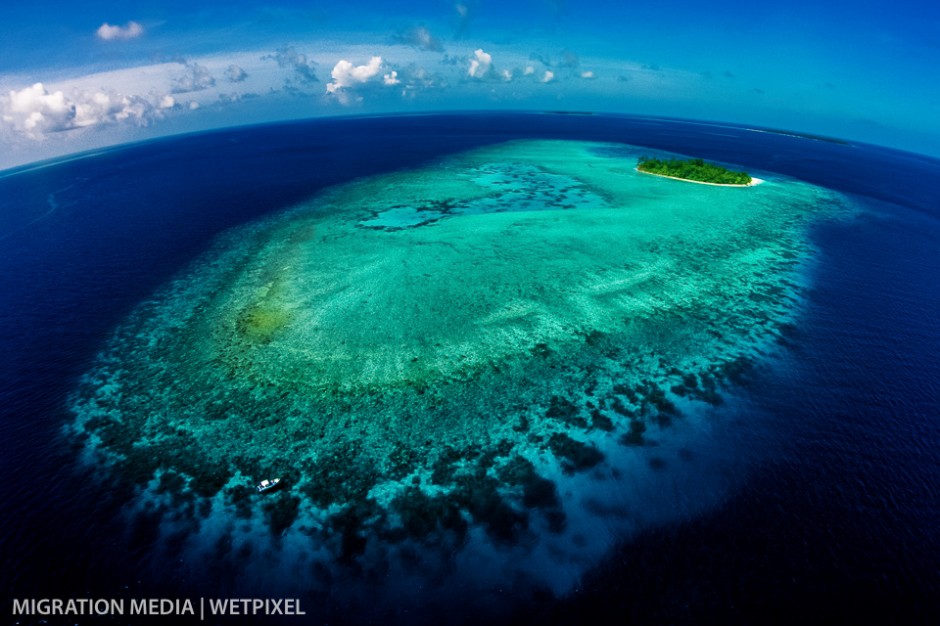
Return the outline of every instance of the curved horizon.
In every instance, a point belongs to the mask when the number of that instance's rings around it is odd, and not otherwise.
[[[106,152],[123,150],[161,141],[177,141],[200,135],[233,132],[255,128],[324,122],[354,121],[360,119],[434,117],[470,117],[492,115],[540,116],[544,115],[571,116],[670,122],[700,126],[722,127],[742,131],[773,134],[792,138],[826,142],[850,146],[866,146],[877,149],[894,151],[930,161],[940,160],[940,156],[889,146],[791,129],[739,124],[727,121],[589,111],[539,110],[516,109],[512,110],[463,110],[455,109],[406,112],[337,115],[317,117],[306,117],[239,123],[135,138],[124,142],[106,144],[40,158],[36,160],[0,166],[0,178],[60,164],[73,160],[94,157]]]
[[[369,0],[348,6],[306,5],[287,1],[261,8],[247,4],[190,6],[166,0],[130,7],[101,3],[12,7],[0,30],[0,169],[151,138],[239,126],[324,117],[468,111],[573,111],[715,122],[863,142],[935,157],[940,156],[939,86],[927,79],[940,60],[940,50],[931,36],[931,20],[911,9],[808,4],[799,11],[764,7],[705,7],[683,0],[668,9],[600,3],[577,7],[560,0],[533,0],[506,7],[483,2],[418,0],[393,8]]]

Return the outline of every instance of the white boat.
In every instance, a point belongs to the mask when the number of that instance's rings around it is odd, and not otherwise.
[[[274,490],[281,482],[281,478],[276,478],[268,480],[269,479],[262,480],[257,486],[258,493],[262,493]]]

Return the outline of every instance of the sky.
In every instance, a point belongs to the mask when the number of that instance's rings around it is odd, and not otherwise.
[[[0,169],[131,141],[220,127],[328,116],[468,110],[569,110],[685,118],[818,134],[940,156],[940,4],[907,0],[891,2],[794,0],[772,3],[677,1],[467,0],[248,2],[241,0],[141,0],[134,2],[50,0],[7,4],[0,20]]]

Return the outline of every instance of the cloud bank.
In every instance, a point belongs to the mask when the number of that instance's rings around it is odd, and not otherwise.
[[[669,90],[682,98],[683,77],[672,71],[654,72],[642,70],[639,63],[612,63],[590,58],[589,68],[572,53],[557,52],[554,61],[500,44],[467,45],[450,56],[422,48],[423,34],[413,31],[415,45],[404,46],[402,41],[350,46],[342,49],[311,43],[306,55],[293,47],[212,55],[106,71],[68,80],[40,81],[38,76],[23,82],[0,82],[0,165],[47,157],[89,147],[245,121],[337,114],[337,107],[356,106],[367,112],[468,108],[468,103],[507,103],[513,106],[530,106],[551,95],[553,106],[567,106],[586,91],[632,102]],[[316,87],[322,68],[329,74],[323,87]],[[629,84],[616,81],[618,75],[631,77]]]
[[[140,126],[147,126],[155,119],[162,117],[162,109],[172,108],[176,103],[171,96],[164,96],[155,104],[139,96],[124,96],[115,92],[101,91],[84,91],[70,97],[61,91],[49,92],[42,83],[37,83],[18,91],[10,91],[8,96],[0,98],[0,117],[5,125],[17,132],[34,139],[39,139],[46,133],[67,131],[106,123],[130,122]]]

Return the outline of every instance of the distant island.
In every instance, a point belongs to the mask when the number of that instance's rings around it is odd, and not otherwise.
[[[769,128],[754,128],[752,129],[747,129],[753,132],[759,132],[768,133],[791,137],[807,139],[844,145],[851,145],[848,141],[841,139],[820,135]]]
[[[711,163],[707,163],[701,159],[670,159],[666,160],[647,157],[641,157],[637,167],[638,171],[687,181],[718,185],[749,186],[754,184],[757,179],[753,179],[750,175],[742,171],[733,171]]]

